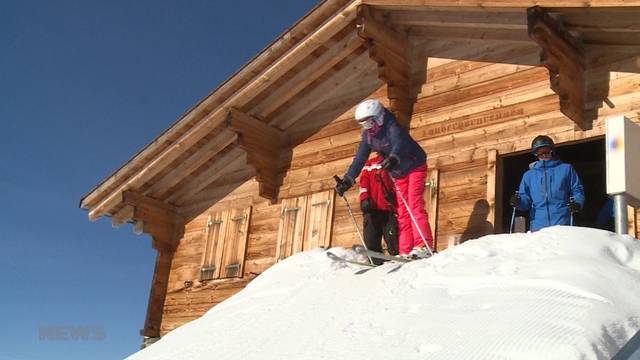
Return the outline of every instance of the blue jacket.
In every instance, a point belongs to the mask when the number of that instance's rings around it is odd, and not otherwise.
[[[583,186],[576,172],[570,164],[564,163],[558,159],[545,160],[537,160],[525,173],[521,181],[519,189],[520,200],[518,208],[523,211],[530,211],[530,227],[533,232],[542,228],[554,225],[568,225],[570,221],[568,203],[571,196],[582,209],[585,199]]]
[[[401,178],[417,167],[426,164],[426,154],[424,151],[396,121],[394,115],[385,110],[384,122],[380,131],[375,137],[370,137],[365,130],[361,133],[361,140],[357,152],[345,176],[353,180],[359,175],[371,152],[374,151],[381,153],[384,157],[393,156],[399,160],[398,166],[389,173],[393,178]]]

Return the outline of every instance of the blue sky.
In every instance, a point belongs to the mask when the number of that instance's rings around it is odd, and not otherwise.
[[[139,331],[143,325],[155,254],[146,235],[133,235],[130,224],[114,230],[107,218],[91,223],[78,205],[80,198],[111,173],[313,7],[317,1],[288,0],[268,1],[118,1],[10,1],[3,1],[0,19],[0,216],[0,359],[118,359],[136,351],[140,344]],[[41,329],[66,327],[101,329],[103,340],[40,340]]]

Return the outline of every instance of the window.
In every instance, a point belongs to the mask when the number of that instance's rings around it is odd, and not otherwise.
[[[277,240],[276,259],[280,260],[299,252],[310,249],[320,247],[329,247],[330,243],[335,193],[331,190],[295,198],[283,199]]]
[[[249,219],[250,219],[251,207],[243,209],[233,209],[217,212],[213,212],[209,214],[205,227],[205,244],[201,262],[200,281],[222,278],[242,277],[242,273],[247,240]]]

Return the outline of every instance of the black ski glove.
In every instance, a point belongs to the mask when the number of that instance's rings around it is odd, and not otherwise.
[[[353,185],[353,181],[347,176],[346,176],[342,179],[336,179],[336,185],[335,189],[338,194],[341,198],[344,194]]]
[[[580,206],[577,202],[576,203],[572,197],[569,201],[568,205],[567,205],[569,210],[571,213],[575,213],[580,211]]]
[[[517,194],[512,195],[510,199],[510,205],[513,207],[517,208],[519,205],[520,200],[520,196],[516,193]]]
[[[381,164],[381,165],[384,170],[389,171],[393,170],[397,166],[399,162],[398,158],[394,155],[389,155],[391,156],[386,157]]]
[[[362,213],[366,214],[367,213],[371,212],[372,208],[371,198],[367,198],[360,202],[360,206]]]

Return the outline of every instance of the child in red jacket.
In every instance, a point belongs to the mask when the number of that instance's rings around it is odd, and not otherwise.
[[[388,252],[393,255],[398,255],[397,223],[395,211],[395,196],[393,188],[393,184],[386,171],[384,171],[381,164],[384,158],[379,155],[366,162],[361,173],[360,180],[360,205],[364,218],[364,240],[368,249],[382,253],[381,240],[383,236],[386,243]]]

